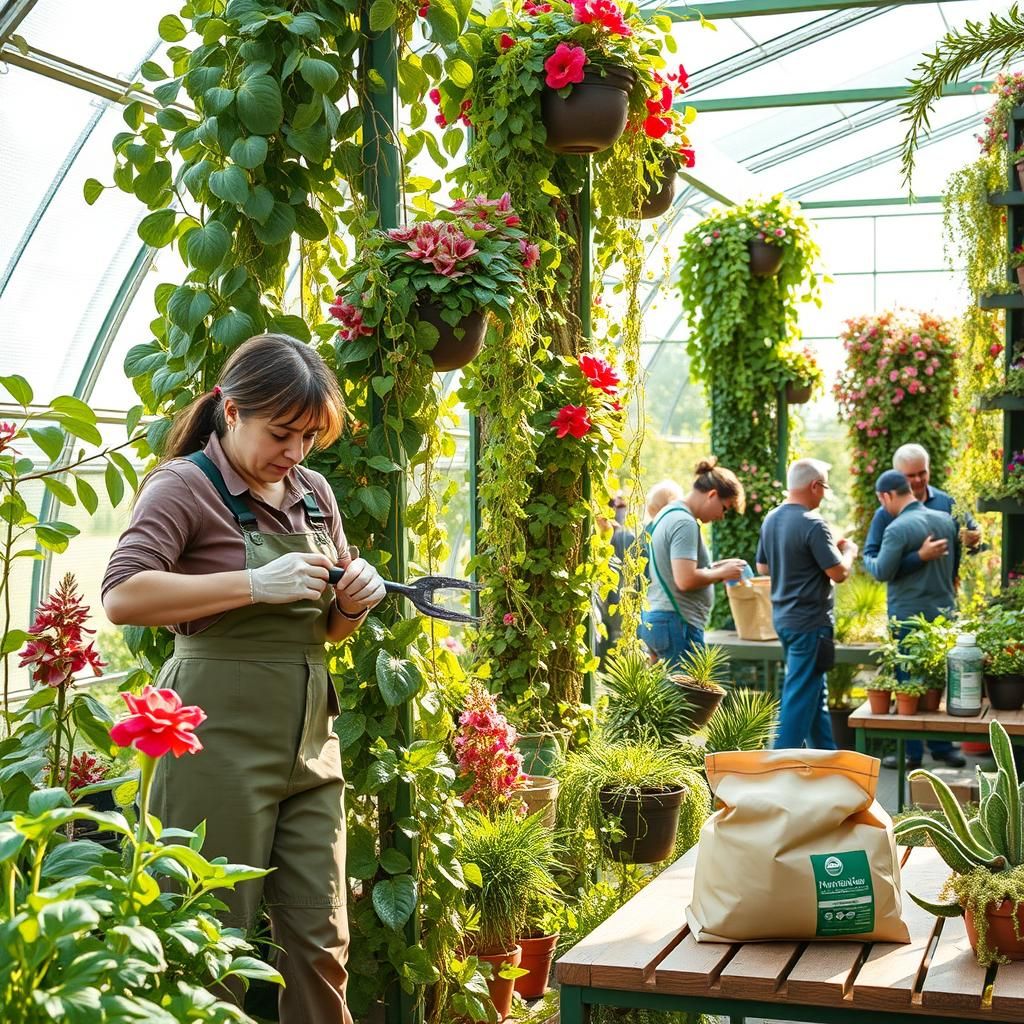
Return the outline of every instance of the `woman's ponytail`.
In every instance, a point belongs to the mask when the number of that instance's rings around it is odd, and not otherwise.
[[[166,438],[161,456],[161,463],[183,457],[203,449],[212,433],[222,433],[224,428],[221,390],[219,386],[195,399],[175,415],[171,428]]]

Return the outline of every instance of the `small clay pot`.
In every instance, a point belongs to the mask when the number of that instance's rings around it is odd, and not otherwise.
[[[434,348],[429,353],[436,372],[447,372],[464,367],[480,352],[486,332],[487,320],[483,313],[475,311],[463,317],[455,327],[441,318],[440,308],[434,304],[424,302],[416,307],[420,319],[431,324],[438,330],[439,338]]]
[[[884,690],[868,689],[867,693],[870,709],[873,714],[888,714],[889,712],[892,696],[890,691]]]
[[[640,210],[640,220],[653,219],[662,215],[670,208],[676,193],[677,165],[671,158],[666,157],[661,164],[661,176],[655,180],[650,180],[645,172],[645,179],[649,187],[648,197],[643,201]]]
[[[898,715],[913,715],[917,713],[920,700],[920,694],[906,694],[897,692],[895,695]]]
[[[1010,960],[1024,960],[1024,940],[1017,938],[1017,930],[1024,936],[1024,904],[1018,905],[1015,911],[1013,902],[1008,899],[996,904],[987,905],[985,914],[988,925],[988,945]],[[965,908],[965,924],[969,940],[973,949],[977,952],[977,933],[972,912]],[[1015,932],[1014,917],[1016,917],[1017,925]]]
[[[762,277],[776,276],[781,267],[784,253],[782,247],[773,245],[762,240],[754,239],[747,242],[750,258],[750,271],[753,276]]]
[[[940,706],[943,688],[930,688],[920,699],[918,710],[922,712],[931,712],[938,711]]]
[[[559,935],[555,934],[533,938],[520,938],[519,943],[522,949],[520,967],[530,972],[515,979],[514,990],[525,999],[539,999],[547,992],[549,974],[554,957]]]
[[[545,86],[541,98],[541,111],[547,135],[545,145],[552,151],[565,154],[588,154],[602,151],[612,146],[624,131],[628,116],[629,96],[636,82],[634,73],[625,67],[613,66],[604,68],[605,74],[586,72],[582,81],[572,86],[570,94],[563,99],[556,90]]]
[[[788,405],[798,405],[807,403],[811,397],[813,389],[812,385],[801,386],[792,381],[787,383],[785,390],[785,396]]]
[[[522,946],[516,945],[513,950],[502,953],[492,954],[477,953],[478,959],[492,965],[492,978],[487,981],[490,997],[496,1011],[499,1024],[509,1016],[511,1010],[515,983],[515,979],[507,979],[499,977],[499,972],[506,964],[518,968],[521,962],[522,954]]]

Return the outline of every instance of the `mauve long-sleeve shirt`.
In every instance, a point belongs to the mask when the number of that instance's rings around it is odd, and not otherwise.
[[[121,536],[107,566],[101,589],[102,596],[141,571],[153,570],[198,575],[245,569],[245,548],[242,531],[214,487],[200,468],[187,459],[175,459],[159,467],[147,478],[138,495],[129,526]],[[258,530],[270,534],[310,532],[311,528],[305,512],[302,496],[311,490],[326,519],[327,528],[338,553],[348,547],[336,499],[323,475],[304,467],[294,467],[284,479],[287,494],[280,509],[253,495],[227,458],[215,433],[203,451],[221,471],[230,494],[239,495],[256,517]],[[188,635],[200,632],[221,617],[216,615],[170,626],[173,632]]]

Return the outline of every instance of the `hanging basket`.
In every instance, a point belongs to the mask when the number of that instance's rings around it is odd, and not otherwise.
[[[674,160],[666,156],[662,163],[660,176],[652,181],[645,172],[645,179],[649,188],[649,195],[643,202],[640,209],[640,220],[653,219],[662,215],[670,208],[676,193],[676,177],[678,168]]]
[[[760,277],[768,277],[775,276],[780,270],[784,254],[782,248],[758,239],[747,242],[750,259],[750,271],[753,276]]]
[[[656,863],[668,858],[674,850],[681,805],[687,791],[686,787],[672,787],[660,790],[643,790],[639,792],[623,792],[606,785],[599,792],[599,800],[602,812],[606,817],[618,819],[624,836],[619,840],[606,842],[607,851],[613,859],[621,862],[641,864]]]
[[[485,337],[487,321],[485,315],[478,311],[471,312],[454,326],[441,318],[440,308],[434,304],[425,302],[416,306],[418,318],[429,323],[439,331],[439,338],[434,348],[429,353],[436,372],[447,372],[464,367],[479,354]]]
[[[807,403],[811,398],[813,387],[812,385],[800,385],[791,381],[786,384],[785,395],[787,404],[792,405],[798,405]]]
[[[625,67],[613,66],[604,69],[606,73],[586,72],[582,82],[573,85],[569,95],[563,99],[555,89],[545,86],[541,96],[542,117],[547,133],[545,145],[553,152],[567,154],[588,154],[602,151],[610,147],[622,135],[627,121],[630,95],[636,81],[635,74]]]

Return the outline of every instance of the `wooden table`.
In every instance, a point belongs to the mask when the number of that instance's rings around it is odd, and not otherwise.
[[[856,736],[856,750],[866,752],[868,738],[881,737],[897,740],[896,758],[898,774],[898,810],[903,811],[906,772],[905,759],[905,742],[909,739],[927,740],[976,741],[988,742],[989,723],[994,717],[1005,727],[1012,743],[1018,745],[1024,744],[1024,711],[995,711],[990,706],[988,700],[984,698],[980,715],[967,717],[948,715],[943,707],[934,712],[920,712],[914,715],[897,715],[892,708],[889,714],[873,714],[867,701],[850,714],[848,721]]]
[[[560,985],[560,1024],[585,1024],[594,1005],[699,1012],[729,1016],[733,1024],[751,1016],[835,1024],[908,1024],[957,1021],[1024,1021],[1024,961],[987,970],[979,966],[970,947],[962,918],[936,919],[906,897],[907,890],[934,899],[950,871],[932,848],[901,849],[904,918],[911,934],[910,944],[844,942],[698,943],[690,936],[683,911],[691,899],[696,849],[672,865],[559,960],[556,975]]]

